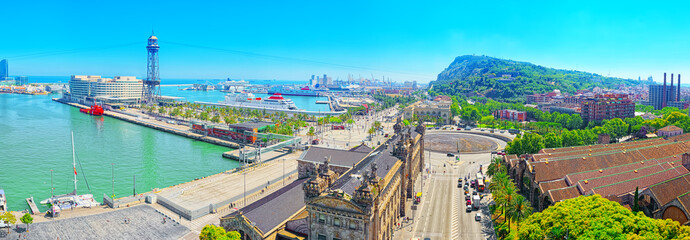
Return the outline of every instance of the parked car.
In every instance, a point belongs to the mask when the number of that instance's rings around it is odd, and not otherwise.
[[[476,213],[475,217],[475,221],[481,221],[482,216],[481,213]]]
[[[447,153],[447,157],[453,157],[456,156],[452,153]]]
[[[463,129],[461,129],[461,128],[457,128],[458,131]]]
[[[466,212],[471,212],[472,210],[472,206],[470,205],[466,205]]]
[[[468,131],[472,129],[472,128],[468,126],[464,128],[466,129],[464,130],[468,130]]]

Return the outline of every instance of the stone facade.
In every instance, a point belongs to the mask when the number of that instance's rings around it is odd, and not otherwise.
[[[308,239],[323,240],[361,239],[365,240],[392,239],[393,232],[399,218],[405,215],[404,211],[407,198],[412,198],[414,194],[412,190],[413,183],[421,171],[423,164],[423,137],[425,128],[421,124],[418,128],[404,127],[399,118],[397,123],[394,127],[396,135],[388,142],[374,150],[379,154],[370,154],[350,170],[338,177],[337,182],[332,182],[337,174],[329,168],[327,162],[322,166],[317,168],[318,172],[312,176],[312,179],[304,184],[306,208],[308,213],[309,231]],[[363,172],[360,177],[356,172]]]

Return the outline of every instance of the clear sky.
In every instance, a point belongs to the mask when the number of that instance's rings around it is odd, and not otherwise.
[[[386,76],[398,81],[415,80],[422,82],[432,80],[458,55],[477,54],[530,62],[545,66],[586,71],[618,77],[632,78],[652,76],[659,82],[664,71],[685,74],[690,80],[690,43],[690,2],[638,1],[545,1],[541,2],[511,1],[348,1],[82,1],[3,1],[2,6],[2,36],[0,40],[0,59],[9,59],[10,75],[47,76],[63,76],[75,74],[146,76],[146,41],[153,28],[160,41],[160,69],[162,78],[212,78],[306,80],[313,74],[327,74],[335,78],[346,79],[348,75],[380,78]]]

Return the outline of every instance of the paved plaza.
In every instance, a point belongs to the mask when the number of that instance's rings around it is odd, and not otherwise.
[[[0,239],[24,239],[41,240],[98,239],[102,240],[117,239],[177,239],[189,232],[189,229],[151,207],[146,205],[141,205],[133,207],[92,215],[31,224],[26,232],[26,225],[20,223],[17,228],[13,227],[11,232],[8,236],[5,228],[1,230]],[[128,219],[128,223],[125,223],[125,219]]]

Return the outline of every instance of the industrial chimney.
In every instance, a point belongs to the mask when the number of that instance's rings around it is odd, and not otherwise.
[[[666,77],[667,76],[665,72],[664,75],[664,79],[662,91],[662,101],[661,105],[662,108],[666,107],[667,95],[666,86],[667,82]]]
[[[680,80],[681,82],[681,76],[682,75],[678,74],[678,78],[677,89],[676,101],[680,101],[680,97],[681,93],[680,89],[681,85]]]
[[[674,75],[672,72],[670,82],[670,86],[668,96],[670,101],[675,101],[675,98],[673,96],[675,90],[673,86],[674,84]]]

